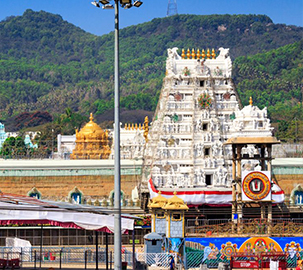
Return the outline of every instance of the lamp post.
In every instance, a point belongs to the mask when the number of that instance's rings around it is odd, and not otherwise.
[[[93,0],[92,4],[97,7],[101,7],[101,5],[103,9],[115,9],[115,43],[114,47],[115,57],[114,64],[115,68],[114,83],[114,211],[114,268],[116,270],[122,270],[121,253],[121,181],[120,172],[121,174],[120,165],[120,100],[120,92],[119,85],[120,81],[119,72],[119,4],[126,9],[133,7],[131,6],[139,7],[142,5],[142,1],[124,0],[113,0],[114,4],[114,6],[109,3],[113,1],[111,0]]]

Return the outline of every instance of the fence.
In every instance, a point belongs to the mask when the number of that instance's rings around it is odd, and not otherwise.
[[[35,269],[42,267],[55,267],[61,269],[68,268],[83,269],[96,268],[96,261],[100,267],[104,269],[108,259],[108,269],[113,269],[114,261],[114,254],[113,247],[109,248],[107,255],[105,248],[99,248],[98,253],[98,260],[96,260],[96,252],[95,248],[83,247],[64,248],[56,247],[43,247],[41,252],[39,247],[28,247],[24,248],[12,247],[0,247],[0,268],[5,266],[11,268],[13,263],[15,267],[21,266],[24,267],[29,267]],[[155,265],[159,267],[169,267],[170,259],[170,254],[166,253],[145,253],[140,249],[137,250],[140,251],[135,253],[135,258],[137,262],[141,262],[141,265],[144,269],[146,265],[150,266]],[[132,247],[122,248],[122,262],[127,262],[128,267],[132,269],[133,263],[133,258]],[[176,263],[183,264],[182,259],[174,255]]]
[[[68,248],[52,247],[42,248],[42,256],[40,256],[40,247],[20,248],[0,247],[0,268],[7,267],[12,268],[20,266],[35,269],[42,267],[55,267],[61,269],[67,268],[82,269],[95,269],[97,261],[100,268],[105,268],[107,257],[108,259],[108,269],[112,270],[114,262],[114,254],[112,249],[109,249],[107,256],[104,248],[99,248],[98,253],[98,261],[96,258],[96,252],[94,248],[85,247],[79,248]],[[220,262],[226,263],[230,263],[230,258],[218,251],[216,254],[208,255],[210,254],[204,254],[204,250],[199,250],[195,251],[187,251],[182,258],[174,254],[174,259],[177,265],[183,265],[185,269],[194,268],[199,268],[202,263],[206,265],[209,268],[218,268]],[[170,253],[150,253],[136,252],[135,257],[137,261],[141,262],[145,265],[152,266],[156,266],[160,268],[165,268],[169,267],[170,259]],[[132,268],[133,253],[128,249],[122,249],[122,262],[127,262],[128,268]],[[303,257],[303,251],[299,251],[299,256],[287,256],[287,268],[295,268],[297,264],[297,260]],[[249,254],[247,258],[250,259]]]
[[[41,251],[39,247],[25,247],[21,248],[17,247],[0,247],[0,268],[6,266],[11,268],[13,263],[15,267],[21,266],[24,267],[30,267],[35,269],[40,267],[40,264],[43,267],[58,267],[59,269],[70,268],[80,268],[84,269],[91,268],[95,268],[97,261],[101,266],[104,269],[107,261],[108,263],[109,269],[112,269],[114,255],[112,249],[109,249],[107,255],[105,248],[98,248],[98,258],[97,256],[95,248],[83,247],[64,248],[56,247],[43,247]],[[128,266],[132,266],[133,258],[132,253],[127,249],[123,248],[122,253],[122,262],[127,262]]]

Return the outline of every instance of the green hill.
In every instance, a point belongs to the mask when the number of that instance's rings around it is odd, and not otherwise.
[[[234,74],[235,82],[237,86],[237,90],[243,103],[247,105],[251,95],[256,103],[260,108],[267,106],[270,117],[276,128],[276,136],[285,141],[292,140],[303,140],[303,104],[302,100],[303,92],[303,39],[301,41],[264,53],[246,57],[238,57],[234,63]]]
[[[14,125],[13,117],[25,112],[42,111],[47,111],[53,115],[57,113],[64,113],[67,108],[86,116],[91,112],[97,115],[97,119],[107,121],[113,106],[113,91],[114,53],[113,49],[114,39],[113,33],[99,37],[88,33],[63,20],[60,16],[41,11],[37,12],[28,9],[22,16],[8,18],[0,23],[0,117],[2,121],[8,120],[12,121],[12,130]],[[188,15],[177,15],[175,16],[155,19],[150,22],[125,28],[120,31],[121,63],[121,104],[125,111],[125,119],[128,119],[127,111],[139,110],[143,113],[155,110],[165,71],[165,61],[167,48],[175,47],[184,48],[210,48],[229,47],[232,58],[257,54],[299,41],[303,35],[303,28],[273,23],[269,17],[262,15],[212,15],[208,16]],[[245,101],[246,95],[240,94]],[[241,90],[246,91],[241,85]]]

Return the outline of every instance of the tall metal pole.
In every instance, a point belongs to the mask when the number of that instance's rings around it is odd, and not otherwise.
[[[114,185],[114,207],[115,209],[114,222],[114,270],[121,270],[122,263],[121,262],[121,190],[120,167],[120,108],[119,104],[120,100],[119,81],[119,5],[118,0],[115,0],[115,49],[114,47],[115,55],[115,73],[114,102],[115,106],[114,111],[114,122],[115,126],[114,131]]]

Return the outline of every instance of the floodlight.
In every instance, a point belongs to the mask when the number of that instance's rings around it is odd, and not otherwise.
[[[102,8],[105,9],[114,9],[114,6],[110,4],[105,4],[107,5],[103,5]]]
[[[123,4],[121,5],[126,4],[131,4],[132,2],[132,0],[120,0],[120,4]]]
[[[132,4],[127,4],[123,5],[124,9],[128,9],[132,7]]]
[[[92,2],[91,3],[91,4],[99,8],[100,8],[100,6],[98,2],[94,1]]]
[[[135,1],[133,5],[136,7],[140,7],[143,3],[144,2],[139,1]]]
[[[99,0],[99,2],[103,4],[104,5],[110,4],[109,3],[109,1],[107,0]]]

